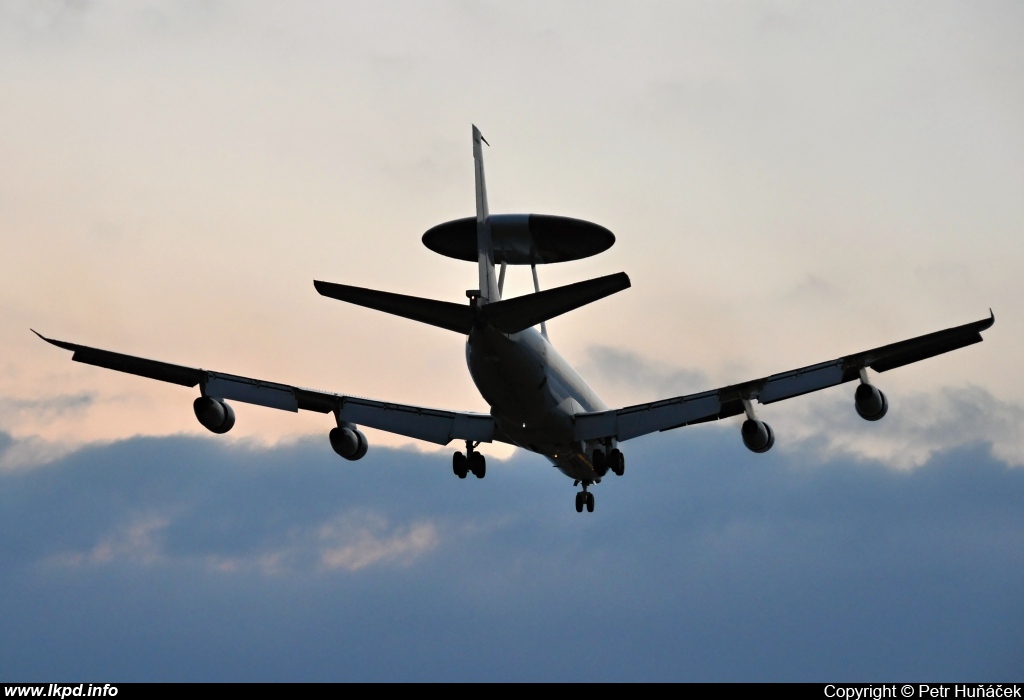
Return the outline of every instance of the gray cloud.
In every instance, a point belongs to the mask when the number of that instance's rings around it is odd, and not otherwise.
[[[81,392],[73,394],[41,397],[29,399],[5,397],[0,397],[0,425],[9,429],[27,418],[32,419],[55,420],[80,415],[96,403],[97,398],[94,392]],[[74,449],[73,445],[45,440],[36,436],[33,436],[14,441],[8,433],[0,432],[0,470],[8,470],[34,466],[54,460]]]
[[[603,384],[628,389],[638,395],[645,395],[651,397],[663,397],[703,390],[710,388],[708,376],[702,371],[675,367],[647,359],[636,353],[625,349],[601,345],[588,348],[586,362],[582,369],[584,375],[598,377]]]
[[[90,3],[85,0],[44,0],[40,2],[16,2],[5,3],[0,10],[0,26],[16,29],[31,35],[57,34],[63,36],[72,31],[80,31],[84,16],[90,11]]]
[[[887,390],[890,411],[882,421],[870,423],[857,418],[853,410],[852,389],[837,389],[824,395],[803,399],[776,424],[794,439],[821,445],[827,450],[879,459],[898,467],[912,467],[924,464],[936,453],[966,446],[981,444],[988,445],[998,459],[1012,465],[1024,465],[1024,407],[1016,403],[1002,401],[980,386],[942,387],[931,393],[901,394]],[[885,377],[875,380],[885,390]]]
[[[93,392],[80,392],[75,394],[26,399],[20,399],[5,397],[0,397],[0,421],[11,414],[31,413],[44,415],[50,419],[85,410],[95,403],[96,397]]]
[[[801,449],[752,456],[732,434],[703,426],[629,442],[627,475],[597,486],[597,512],[578,516],[572,508],[572,484],[534,456],[519,453],[507,463],[494,461],[484,481],[455,479],[444,456],[378,448],[354,465],[335,458],[321,438],[269,449],[194,438],[137,439],[83,449],[36,469],[0,474],[0,615],[0,650],[8,676],[106,676],[126,679],[590,679],[875,679],[904,677],[1000,679],[1021,671],[1017,642],[1024,614],[1021,601],[1024,471],[1009,469],[981,445],[941,451],[919,469],[901,473],[881,463]],[[608,651],[607,662],[593,663],[593,649]]]
[[[988,445],[998,459],[1012,465],[1024,465],[1024,406],[997,398],[984,388],[976,386],[940,387],[928,393],[901,394],[886,388],[887,378],[883,376],[875,379],[890,400],[890,411],[883,421],[873,423],[862,420],[853,412],[852,385],[832,389],[777,406],[765,407],[760,414],[776,428],[782,450],[788,445],[799,445],[799,449],[820,449],[833,453],[880,460],[892,466],[906,468],[924,465],[935,453],[978,444]],[[598,378],[603,385],[627,389],[632,400],[640,401],[710,389],[715,386],[702,371],[680,368],[650,360],[632,352],[606,346],[589,348],[584,373]],[[816,285],[814,277],[805,284]]]

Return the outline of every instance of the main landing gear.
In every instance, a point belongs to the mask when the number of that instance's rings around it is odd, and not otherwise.
[[[592,480],[576,480],[574,486],[582,484],[583,490],[576,494],[576,512],[582,512],[585,506],[588,512],[594,511],[594,495],[588,491],[588,487],[597,482],[610,471],[618,476],[623,476],[625,467],[624,456],[618,448],[611,448],[610,441],[605,444],[605,449],[597,448],[591,453],[591,462],[596,478]]]
[[[480,444],[467,441],[465,454],[460,451],[455,452],[453,456],[453,473],[461,479],[466,478],[467,474],[471,472],[479,479],[485,478],[486,470],[486,462],[484,456],[474,449]]]
[[[606,454],[602,449],[594,449],[592,460],[595,471],[598,475],[603,477],[609,470],[618,476],[624,475],[624,457],[621,451],[617,448],[613,448]]]
[[[593,482],[583,482],[583,491],[577,493],[575,503],[577,513],[582,512],[585,505],[587,512],[593,512],[594,508],[594,495],[586,490]],[[578,480],[576,484],[580,483]]]

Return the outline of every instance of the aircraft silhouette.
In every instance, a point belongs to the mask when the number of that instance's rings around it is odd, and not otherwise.
[[[236,421],[228,399],[290,411],[306,410],[335,414],[336,426],[329,433],[330,446],[345,459],[358,460],[366,454],[369,442],[357,426],[365,426],[443,445],[455,440],[465,442],[465,450],[453,454],[453,472],[460,478],[485,476],[487,463],[478,449],[481,444],[499,440],[542,455],[583,489],[576,494],[576,511],[594,511],[594,497],[589,487],[600,482],[609,472],[622,476],[626,465],[619,443],[650,433],[745,414],[741,429],[742,443],[756,454],[768,451],[776,441],[772,427],[758,418],[753,404],[767,404],[859,379],[854,396],[855,411],[865,420],[878,421],[889,410],[886,396],[871,383],[867,369],[882,372],[982,341],[981,332],[994,324],[994,313],[985,319],[821,363],[716,389],[611,410],[549,343],[545,321],[630,287],[629,278],[622,272],[540,292],[535,266],[584,258],[605,251],[615,242],[614,234],[597,224],[565,217],[531,214],[491,215],[488,209],[480,130],[472,126],[477,216],[443,223],[427,231],[421,239],[428,248],[443,255],[478,263],[478,288],[468,291],[466,305],[319,281],[313,283],[321,295],[443,328],[467,336],[466,357],[472,379],[491,409],[489,414],[440,410],[336,394],[147,359],[47,338],[36,332],[44,341],[73,352],[74,361],[200,389],[193,408],[199,422],[214,433],[227,433]],[[507,265],[528,265],[533,273],[534,293],[510,299],[501,299]]]

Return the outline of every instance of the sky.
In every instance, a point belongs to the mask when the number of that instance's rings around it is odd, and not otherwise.
[[[1021,346],[1024,246],[1024,8],[1019,3],[587,2],[26,2],[0,3],[0,500],[1,678],[638,680],[1019,679],[1024,666],[1020,497],[1024,460],[1024,381],[1011,348]],[[490,445],[488,478],[465,483],[451,476],[450,451],[369,430],[370,452],[360,463],[344,463],[328,449],[329,418],[236,404],[237,427],[215,439],[194,421],[191,390],[79,365],[29,332],[187,365],[404,403],[483,412],[456,334],[319,297],[314,278],[458,302],[476,281],[473,266],[430,253],[418,239],[433,224],[473,214],[471,123],[483,130],[491,212],[560,214],[595,221],[616,233],[617,245],[599,257],[540,269],[542,288],[626,270],[632,288],[548,323],[553,342],[611,406],[719,387],[995,315],[984,343],[875,377],[891,402],[888,417],[871,425],[856,417],[848,385],[762,409],[778,440],[766,456],[744,450],[734,420],[627,442],[627,476],[599,485],[594,515],[574,513],[571,483],[534,455]],[[529,271],[511,270],[509,293],[531,291]]]

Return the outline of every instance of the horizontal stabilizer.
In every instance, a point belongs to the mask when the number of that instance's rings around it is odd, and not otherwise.
[[[473,310],[467,306],[441,301],[333,283],[314,281],[315,288],[321,295],[417,321],[449,330],[468,335],[473,325]]]
[[[481,312],[485,321],[505,333],[515,333],[630,287],[630,280],[625,273],[620,272],[615,274],[559,287],[532,294],[492,303],[482,307]]]

